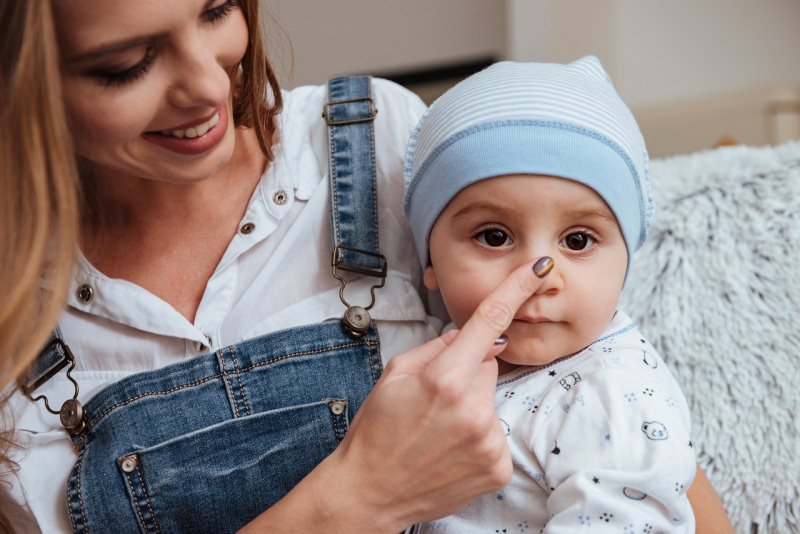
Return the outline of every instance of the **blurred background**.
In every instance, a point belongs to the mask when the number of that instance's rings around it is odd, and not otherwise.
[[[320,83],[337,74],[369,74],[389,78],[408,87],[429,103],[443,91],[466,76],[497,60],[568,62],[588,54],[597,55],[613,79],[618,90],[638,118],[652,157],[662,157],[732,144],[767,145],[800,138],[800,0],[541,0],[264,0],[271,56],[284,88]]]

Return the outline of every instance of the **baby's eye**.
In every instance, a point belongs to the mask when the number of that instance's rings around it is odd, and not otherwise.
[[[569,234],[562,240],[561,244],[571,250],[576,251],[581,251],[590,247],[595,243],[595,239],[587,233],[582,231],[580,232],[574,232]]]
[[[500,247],[508,244],[511,241],[508,235],[505,231],[495,228],[480,231],[475,237],[480,243],[489,247]]]

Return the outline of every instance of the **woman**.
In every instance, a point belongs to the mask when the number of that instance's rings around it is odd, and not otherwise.
[[[325,88],[303,88],[282,96],[263,55],[255,1],[187,0],[169,6],[120,0],[61,0],[53,3],[60,52],[64,101],[87,199],[78,265],[59,330],[75,356],[77,389],[63,371],[36,390],[56,403],[75,396],[87,405],[83,426],[72,427],[73,443],[54,417],[19,394],[13,401],[22,445],[27,448],[13,492],[27,504],[43,531],[99,529],[113,523],[117,528],[233,530],[253,518],[250,528],[277,531],[397,531],[414,522],[449,513],[477,495],[503,485],[510,473],[508,455],[491,404],[497,370],[493,358],[503,347],[494,344],[515,308],[539,285],[529,266],[520,267],[461,332],[408,351],[433,335],[415,289],[419,277],[401,213],[399,176],[406,136],[424,109],[418,100],[394,85],[376,81],[371,97],[380,113],[374,123],[380,244],[388,264],[385,282],[370,313],[378,327],[355,340],[342,333],[338,320],[345,308],[341,301],[369,302],[371,280],[345,274],[346,293],[331,275],[326,125],[321,117]],[[347,420],[380,373],[376,361],[406,351],[389,365],[351,424]],[[342,371],[338,359],[305,357],[330,352],[327,344],[358,361]],[[319,446],[318,429],[306,430],[307,421],[332,427],[333,442]],[[312,376],[324,403],[289,398],[306,394]],[[359,381],[353,399],[333,397],[327,388],[350,390]],[[266,444],[280,428],[287,431],[287,440]],[[64,514],[63,495],[68,491],[68,512]],[[211,375],[205,365],[219,365]]]

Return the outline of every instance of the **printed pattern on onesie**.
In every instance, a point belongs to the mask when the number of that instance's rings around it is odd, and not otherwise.
[[[654,534],[664,532],[694,532],[694,518],[686,494],[695,472],[696,461],[690,433],[690,418],[687,402],[664,362],[624,313],[618,311],[608,328],[595,342],[576,354],[537,368],[523,367],[501,377],[495,395],[496,410],[506,433],[515,468],[510,483],[499,491],[481,496],[455,515],[416,527],[416,532],[490,533],[505,534],[604,532],[623,534]]]

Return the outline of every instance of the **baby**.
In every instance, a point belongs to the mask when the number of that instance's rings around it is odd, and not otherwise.
[[[407,186],[405,204],[429,289],[439,290],[452,321],[461,327],[480,303],[514,268],[535,258],[548,257],[552,268],[540,289],[519,309],[506,333],[508,345],[498,358],[500,376],[495,399],[497,413],[505,429],[515,468],[510,483],[498,492],[482,496],[455,515],[416,528],[418,532],[606,532],[625,533],[694,532],[694,518],[686,494],[695,472],[688,406],[679,387],[657,353],[617,305],[632,255],[645,240],[653,209],[648,180],[648,155],[638,126],[597,59],[588,56],[569,65],[500,62],[458,84],[436,101],[419,123],[409,146],[405,172]]]

